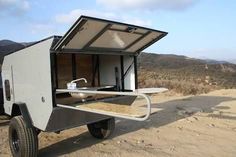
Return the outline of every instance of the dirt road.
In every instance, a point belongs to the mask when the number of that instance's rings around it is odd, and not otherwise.
[[[116,130],[113,136],[107,140],[99,140],[92,138],[88,132],[86,127],[80,127],[64,131],[60,134],[50,133],[41,133],[39,136],[39,156],[43,157],[50,156],[66,156],[75,157],[79,156],[84,157],[104,157],[108,156],[117,157],[150,157],[154,156],[169,157],[201,157],[205,156],[212,157],[236,157],[236,90],[219,90],[207,94],[196,96],[182,96],[168,93],[152,96],[153,107],[158,108],[158,113],[152,116],[148,122],[136,122],[118,119],[116,122]],[[0,120],[0,157],[10,156],[7,135],[8,121],[1,117]]]

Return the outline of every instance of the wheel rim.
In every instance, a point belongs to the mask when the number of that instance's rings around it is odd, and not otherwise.
[[[15,152],[19,152],[19,145],[20,143],[18,135],[16,130],[14,129],[12,133],[12,145]]]

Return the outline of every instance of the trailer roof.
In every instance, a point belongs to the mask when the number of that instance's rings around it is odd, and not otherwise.
[[[164,37],[168,33],[161,31],[152,29],[139,26],[112,21],[85,16],[81,16],[73,25],[67,32],[55,45],[52,49],[53,50],[59,53],[72,52],[94,53],[129,54],[137,54],[157,41]]]

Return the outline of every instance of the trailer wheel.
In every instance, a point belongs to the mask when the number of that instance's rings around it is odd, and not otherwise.
[[[13,118],[12,118],[9,125],[9,143],[10,147],[13,157],[35,157],[37,156],[38,146],[38,138],[34,127],[27,127],[25,122],[22,116],[17,116]]]
[[[113,133],[115,126],[115,118],[111,118],[109,119],[103,120],[98,122],[92,123],[87,125],[89,131],[92,136],[99,139],[103,139],[107,138]]]

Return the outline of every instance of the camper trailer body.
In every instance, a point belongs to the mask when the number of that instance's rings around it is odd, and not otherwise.
[[[58,39],[59,37],[53,36],[26,48],[11,54],[5,56],[2,68],[2,72],[4,97],[4,109],[6,114],[11,115],[16,115],[22,112],[19,106],[23,104],[26,105],[28,112],[23,114],[29,114],[33,126],[43,131],[57,131],[66,129],[72,127],[82,125],[107,118],[107,116],[68,109],[59,107],[57,107],[56,100],[56,88],[54,82],[55,76],[53,76],[55,69],[55,56],[60,56],[60,54],[50,51],[54,40]],[[115,67],[119,67],[119,72],[121,65],[120,55],[100,55],[99,60],[102,64],[100,64],[100,72],[103,71],[106,73],[100,74],[100,82],[106,82],[106,84],[111,84],[115,85]],[[131,67],[124,83],[128,88],[125,90],[135,90],[136,79],[135,76],[135,66]],[[134,56],[123,56],[124,60],[123,65],[126,69],[137,58]],[[73,55],[80,57],[91,56],[91,60],[93,55],[89,54],[82,54],[68,53],[65,55],[69,57],[68,61],[72,61]],[[70,79],[73,79],[72,75]]]
[[[35,129],[39,131],[56,132],[70,128],[88,124],[91,124],[115,117],[137,120],[142,121],[147,119],[151,113],[150,100],[144,93],[138,93],[137,66],[137,57],[141,51],[166,35],[168,33],[142,27],[100,19],[82,16],[78,20],[63,37],[53,36],[35,43],[25,48],[9,54],[4,57],[2,68],[2,77],[5,113],[11,116],[22,116],[27,127]],[[93,109],[90,104],[95,107],[99,105],[105,105],[105,107],[116,106],[123,107],[131,105],[137,96],[145,98],[148,106],[144,113],[140,116],[109,112],[105,109]],[[68,88],[68,83],[79,78],[85,78],[86,82],[80,81],[76,89],[72,89]],[[86,98],[79,99],[82,93]],[[79,93],[76,97],[72,97]],[[86,108],[86,104],[90,106]],[[12,150],[14,151],[13,143]]]

